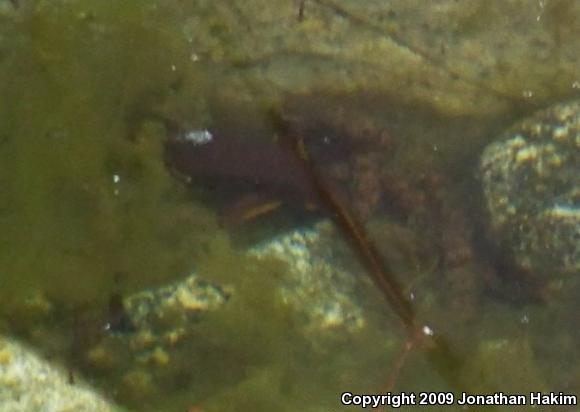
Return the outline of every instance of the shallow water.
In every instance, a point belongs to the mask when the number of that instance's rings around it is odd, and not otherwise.
[[[354,409],[340,403],[343,392],[368,394],[443,391],[454,404],[438,409],[457,410],[460,392],[526,394],[535,391],[580,395],[580,349],[577,327],[579,274],[522,268],[491,230],[478,167],[482,150],[512,124],[553,103],[579,97],[579,33],[572,16],[580,17],[580,7],[573,1],[399,1],[317,1],[295,2],[229,1],[184,3],[176,1],[109,5],[79,0],[56,2],[4,2],[0,9],[0,246],[0,331],[28,342],[130,411],[318,411]],[[182,137],[202,134],[206,139],[178,164],[172,151]],[[399,286],[390,299],[375,283],[388,272]],[[184,286],[180,281],[195,271],[196,277]],[[411,405],[406,410],[428,409],[434,406]]]

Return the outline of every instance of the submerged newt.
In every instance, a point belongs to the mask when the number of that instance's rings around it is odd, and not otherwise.
[[[277,209],[284,203],[302,210],[313,210],[320,204],[317,192],[310,177],[293,151],[275,141],[260,140],[232,135],[224,136],[205,129],[178,133],[166,141],[165,146],[166,161],[171,168],[189,180],[196,180],[227,197],[238,197],[246,195],[245,201],[237,202],[243,210],[234,213],[243,221],[251,220],[258,216],[269,213]]]

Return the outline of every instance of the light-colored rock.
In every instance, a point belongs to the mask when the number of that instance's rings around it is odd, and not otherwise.
[[[303,330],[315,340],[321,334],[334,333],[354,333],[365,325],[363,311],[354,300],[358,279],[332,261],[333,246],[329,238],[335,231],[331,230],[329,222],[321,222],[313,228],[295,230],[265,242],[251,249],[248,253],[259,258],[269,259],[276,258],[288,263],[288,275],[280,284],[282,299],[296,311],[301,313],[305,321]],[[157,289],[147,290],[130,296],[125,299],[127,313],[138,333],[131,338],[131,345],[138,353],[144,348],[150,349],[154,344],[171,346],[186,335],[185,331],[198,321],[209,311],[218,310],[236,290],[212,284],[203,280],[203,274],[194,274],[182,280]]]
[[[74,383],[70,382],[69,373],[60,367],[43,359],[36,353],[22,344],[10,339],[0,336],[0,411],[5,412],[118,412],[122,410],[84,383],[80,382],[76,376]]]

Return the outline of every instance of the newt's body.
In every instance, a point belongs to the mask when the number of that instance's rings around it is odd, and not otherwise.
[[[198,131],[182,134],[167,141],[165,147],[167,160],[170,166],[180,174],[192,179],[199,180],[206,183],[211,182],[239,194],[244,191],[255,196],[256,202],[250,206],[245,202],[246,210],[239,214],[246,220],[250,220],[258,216],[275,210],[284,202],[301,209],[310,209],[319,203],[318,196],[310,176],[292,150],[274,142],[261,141],[233,136],[214,135],[207,131]]]

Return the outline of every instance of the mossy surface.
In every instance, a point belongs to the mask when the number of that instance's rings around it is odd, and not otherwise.
[[[191,48],[185,36],[175,27],[181,18],[173,2],[146,5],[133,1],[112,4],[77,1],[52,3],[42,2],[26,4],[0,28],[0,142],[0,247],[1,284],[0,307],[2,317],[46,351],[72,361],[71,368],[87,373],[91,380],[108,391],[107,382],[118,382],[115,397],[144,411],[143,398],[152,410],[184,410],[199,402],[209,411],[294,410],[337,404],[336,392],[341,383],[364,388],[380,373],[366,371],[368,365],[349,346],[362,347],[367,339],[390,342],[388,334],[371,328],[355,342],[341,342],[320,356],[312,352],[311,344],[298,332],[300,319],[276,291],[287,267],[277,261],[259,262],[233,250],[215,222],[214,214],[189,201],[183,186],[170,175],[162,160],[162,144],[167,132],[163,123],[155,119],[162,116],[198,127],[205,125],[204,92],[206,78],[191,59]],[[202,276],[236,290],[229,303],[189,332],[193,338],[170,354],[172,365],[179,365],[178,373],[134,360],[115,337],[92,350],[70,354],[70,346],[82,346],[91,339],[112,292],[119,287],[127,294],[190,272],[194,267]],[[76,331],[65,330],[74,323],[70,309],[82,306],[94,314]],[[389,359],[391,353],[381,343],[367,356],[375,362]],[[46,303],[46,308],[32,313],[33,296]],[[46,326],[34,326],[40,318]],[[369,378],[359,379],[362,370]]]
[[[306,21],[297,22],[295,2],[227,1],[99,2],[77,0],[69,1],[23,1],[18,11],[0,14],[0,314],[0,326],[26,320],[31,328],[47,314],[69,318],[45,322],[34,343],[55,347],[68,358],[70,330],[55,338],[47,328],[71,326],[71,310],[82,304],[101,314],[113,290],[120,287],[124,293],[158,284],[196,268],[200,276],[236,291],[221,311],[210,314],[191,329],[187,344],[173,348],[168,361],[177,371],[133,359],[121,339],[113,335],[110,352],[89,352],[100,364],[84,370],[91,379],[137,410],[185,410],[199,406],[205,411],[303,411],[340,410],[339,391],[380,392],[403,345],[404,334],[377,297],[363,290],[369,324],[359,333],[325,343],[323,351],[300,333],[300,316],[281,299],[278,288],[287,268],[277,260],[259,261],[233,249],[215,221],[215,214],[190,201],[181,184],[171,177],[162,160],[162,143],[167,133],[162,117],[194,127],[207,126],[206,100],[211,93],[215,105],[249,106],[229,117],[226,108],[212,118],[227,122],[244,118],[233,129],[255,130],[253,114],[272,107],[287,91],[352,95],[374,106],[373,116],[383,122],[386,103],[393,103],[407,114],[401,122],[402,155],[392,162],[400,176],[432,169],[430,164],[449,164],[450,173],[465,176],[466,154],[476,156],[470,145],[485,138],[478,128],[467,140],[460,124],[455,128],[438,128],[453,115],[472,115],[486,122],[485,114],[508,111],[530,98],[521,94],[538,86],[536,105],[574,92],[571,79],[574,68],[563,59],[535,67],[539,74],[518,75],[529,66],[524,59],[511,59],[503,65],[492,58],[493,75],[480,79],[476,66],[457,79],[449,61],[430,53],[423,57],[389,34],[396,33],[400,23],[379,22],[373,9],[333,8],[335,1],[308,2]],[[572,298],[547,308],[559,316],[561,333],[553,344],[545,339],[542,330],[513,329],[522,323],[512,307],[502,308],[492,321],[474,321],[462,335],[471,338],[465,345],[474,360],[466,365],[465,379],[477,381],[483,372],[491,382],[498,370],[481,366],[491,362],[530,371],[530,381],[545,382],[538,357],[532,357],[535,341],[542,341],[539,353],[552,354],[579,341],[566,326],[576,306]],[[401,372],[395,389],[446,389],[418,347]],[[457,315],[427,302],[428,322],[435,321],[444,329]],[[544,308],[522,312],[521,317],[539,318],[538,325],[552,324]],[[520,374],[509,373],[500,390],[519,389]],[[564,74],[551,95],[543,88],[559,69]],[[506,345],[493,348],[476,342],[494,339],[504,331]],[[487,28],[468,15],[463,22],[473,34]],[[570,24],[559,30],[558,44],[575,32]],[[468,50],[479,51],[477,42],[456,58],[474,62]],[[424,153],[448,152],[443,161]],[[429,134],[431,112],[438,132]],[[428,107],[429,116],[417,116],[419,107]],[[549,18],[559,20],[560,12],[553,8]],[[576,368],[570,380],[578,388]],[[517,76],[503,76],[515,66]],[[570,359],[577,360],[577,352],[570,348]],[[111,389],[111,381],[126,385]],[[220,88],[208,94],[208,86]]]
[[[9,310],[33,290],[39,290],[57,302],[77,303],[103,301],[111,292],[113,278],[118,277],[123,288],[133,290],[190,271],[196,250],[216,228],[211,213],[187,203],[181,188],[168,173],[162,159],[162,143],[166,133],[162,124],[146,120],[144,113],[165,113],[202,124],[205,116],[201,98],[203,78],[189,59],[186,42],[176,33],[166,29],[172,19],[171,4],[143,6],[140,2],[102,3],[77,1],[26,3],[14,18],[0,28],[0,141],[0,171],[2,186],[0,197],[0,263],[1,267],[0,310]]]

